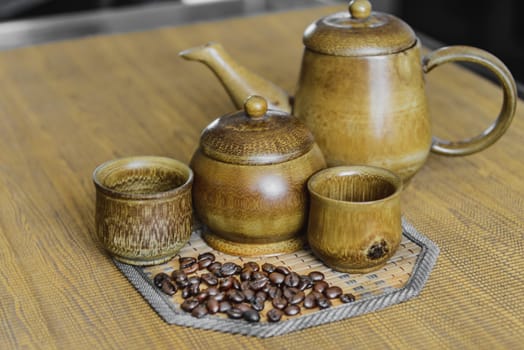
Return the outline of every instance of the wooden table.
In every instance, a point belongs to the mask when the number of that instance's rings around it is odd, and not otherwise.
[[[516,117],[507,134],[492,147],[478,154],[457,159],[431,155],[426,165],[406,189],[403,198],[403,213],[419,230],[438,244],[442,252],[425,288],[418,297],[382,311],[273,338],[262,339],[166,325],[119,272],[96,239],[94,229],[94,189],[91,179],[92,170],[103,161],[128,155],[162,155],[188,162],[195,148],[202,128],[215,118],[233,109],[218,81],[202,65],[184,61],[176,55],[180,50],[212,40],[219,41],[242,63],[292,92],[295,88],[302,48],[301,33],[314,18],[343,9],[338,7],[307,10],[129,34],[105,36],[32,47],[0,53],[0,344],[0,348],[118,349],[243,348],[256,349],[297,348],[307,349],[360,348],[519,348],[524,342],[524,248],[524,109],[520,100]],[[501,94],[495,85],[455,66],[432,72],[427,78],[435,133],[441,137],[457,138],[474,134],[488,126],[498,112]]]

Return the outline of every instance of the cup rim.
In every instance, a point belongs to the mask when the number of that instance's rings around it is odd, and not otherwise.
[[[340,205],[366,205],[384,202],[399,196],[404,187],[403,182],[399,175],[387,169],[375,166],[367,165],[350,165],[348,166],[339,166],[326,168],[314,174],[308,179],[307,186],[309,192],[311,196],[314,196],[325,201],[336,203]],[[363,170],[365,170],[372,173],[385,175],[394,180],[395,191],[391,194],[385,197],[376,200],[368,201],[349,201],[336,199],[325,196],[319,193],[313,189],[313,182],[317,180],[318,178],[330,173],[349,173],[361,174]]]
[[[92,177],[93,182],[98,190],[112,197],[127,199],[147,200],[148,199],[158,199],[170,197],[177,193],[185,190],[193,181],[194,174],[191,168],[186,164],[178,160],[172,158],[159,156],[132,156],[126,157],[116,158],[105,162],[97,166],[93,172]],[[106,186],[101,182],[99,177],[100,173],[110,166],[121,161],[123,167],[130,168],[159,163],[173,165],[173,168],[184,169],[188,171],[188,175],[186,181],[182,184],[176,187],[166,191],[151,193],[131,193],[118,191]]]

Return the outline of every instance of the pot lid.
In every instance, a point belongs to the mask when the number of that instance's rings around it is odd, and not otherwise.
[[[200,147],[203,153],[213,159],[228,163],[248,165],[264,165],[284,162],[298,157],[308,152],[314,144],[314,137],[304,124],[296,118],[286,113],[280,111],[267,109],[267,101],[263,97],[254,95],[247,98],[244,104],[244,110],[232,113],[219,118],[206,127],[202,133],[200,141]]]
[[[326,16],[311,24],[304,33],[303,42],[308,49],[324,54],[342,56],[368,56],[392,54],[402,51],[414,45],[416,41],[416,35],[409,25],[393,15],[372,11],[370,2],[366,0],[354,0],[350,2],[349,12],[341,12]]]

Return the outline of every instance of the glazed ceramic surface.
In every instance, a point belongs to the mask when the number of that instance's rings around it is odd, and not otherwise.
[[[204,234],[204,239],[214,248],[233,255],[250,256],[275,254],[300,250],[304,242],[304,229],[307,219],[308,197],[305,183],[313,173],[325,167],[325,162],[322,154],[308,130],[295,118],[281,112],[266,110],[265,100],[255,97],[246,102],[245,110],[218,119],[204,130],[199,148],[190,162],[195,175],[193,192],[194,206],[198,217],[210,230]]]
[[[345,166],[325,169],[312,176],[308,183],[308,187],[311,198],[307,238],[312,251],[329,266],[339,271],[355,273],[364,273],[378,269],[394,254],[401,240],[401,220],[400,195],[402,188],[402,181],[397,175],[385,169],[367,166]]]
[[[128,157],[107,162],[101,165],[94,171],[93,178],[96,189],[96,224],[98,238],[111,255],[122,262],[134,265],[150,265],[162,263],[172,258],[189,240],[192,226],[192,202],[191,191],[194,173],[184,164],[173,159],[161,157]]]
[[[344,57],[319,54],[307,49],[304,54],[303,67],[295,102],[295,112],[314,133],[317,141],[324,153],[328,164],[332,166],[348,164],[366,164],[387,168],[396,172],[405,179],[409,178],[421,168],[429,153],[432,141],[430,120],[425,97],[419,46],[415,46],[400,53],[367,57]],[[328,85],[330,94],[325,93],[327,82],[332,82]]]

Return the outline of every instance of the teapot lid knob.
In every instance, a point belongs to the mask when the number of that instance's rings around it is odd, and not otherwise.
[[[352,0],[349,6],[349,11],[352,18],[361,19],[363,19],[369,17],[371,13],[372,8],[371,3],[367,0]]]
[[[245,100],[244,105],[244,109],[246,113],[249,117],[254,119],[263,117],[266,114],[268,106],[267,101],[264,97],[256,95],[251,95]]]

